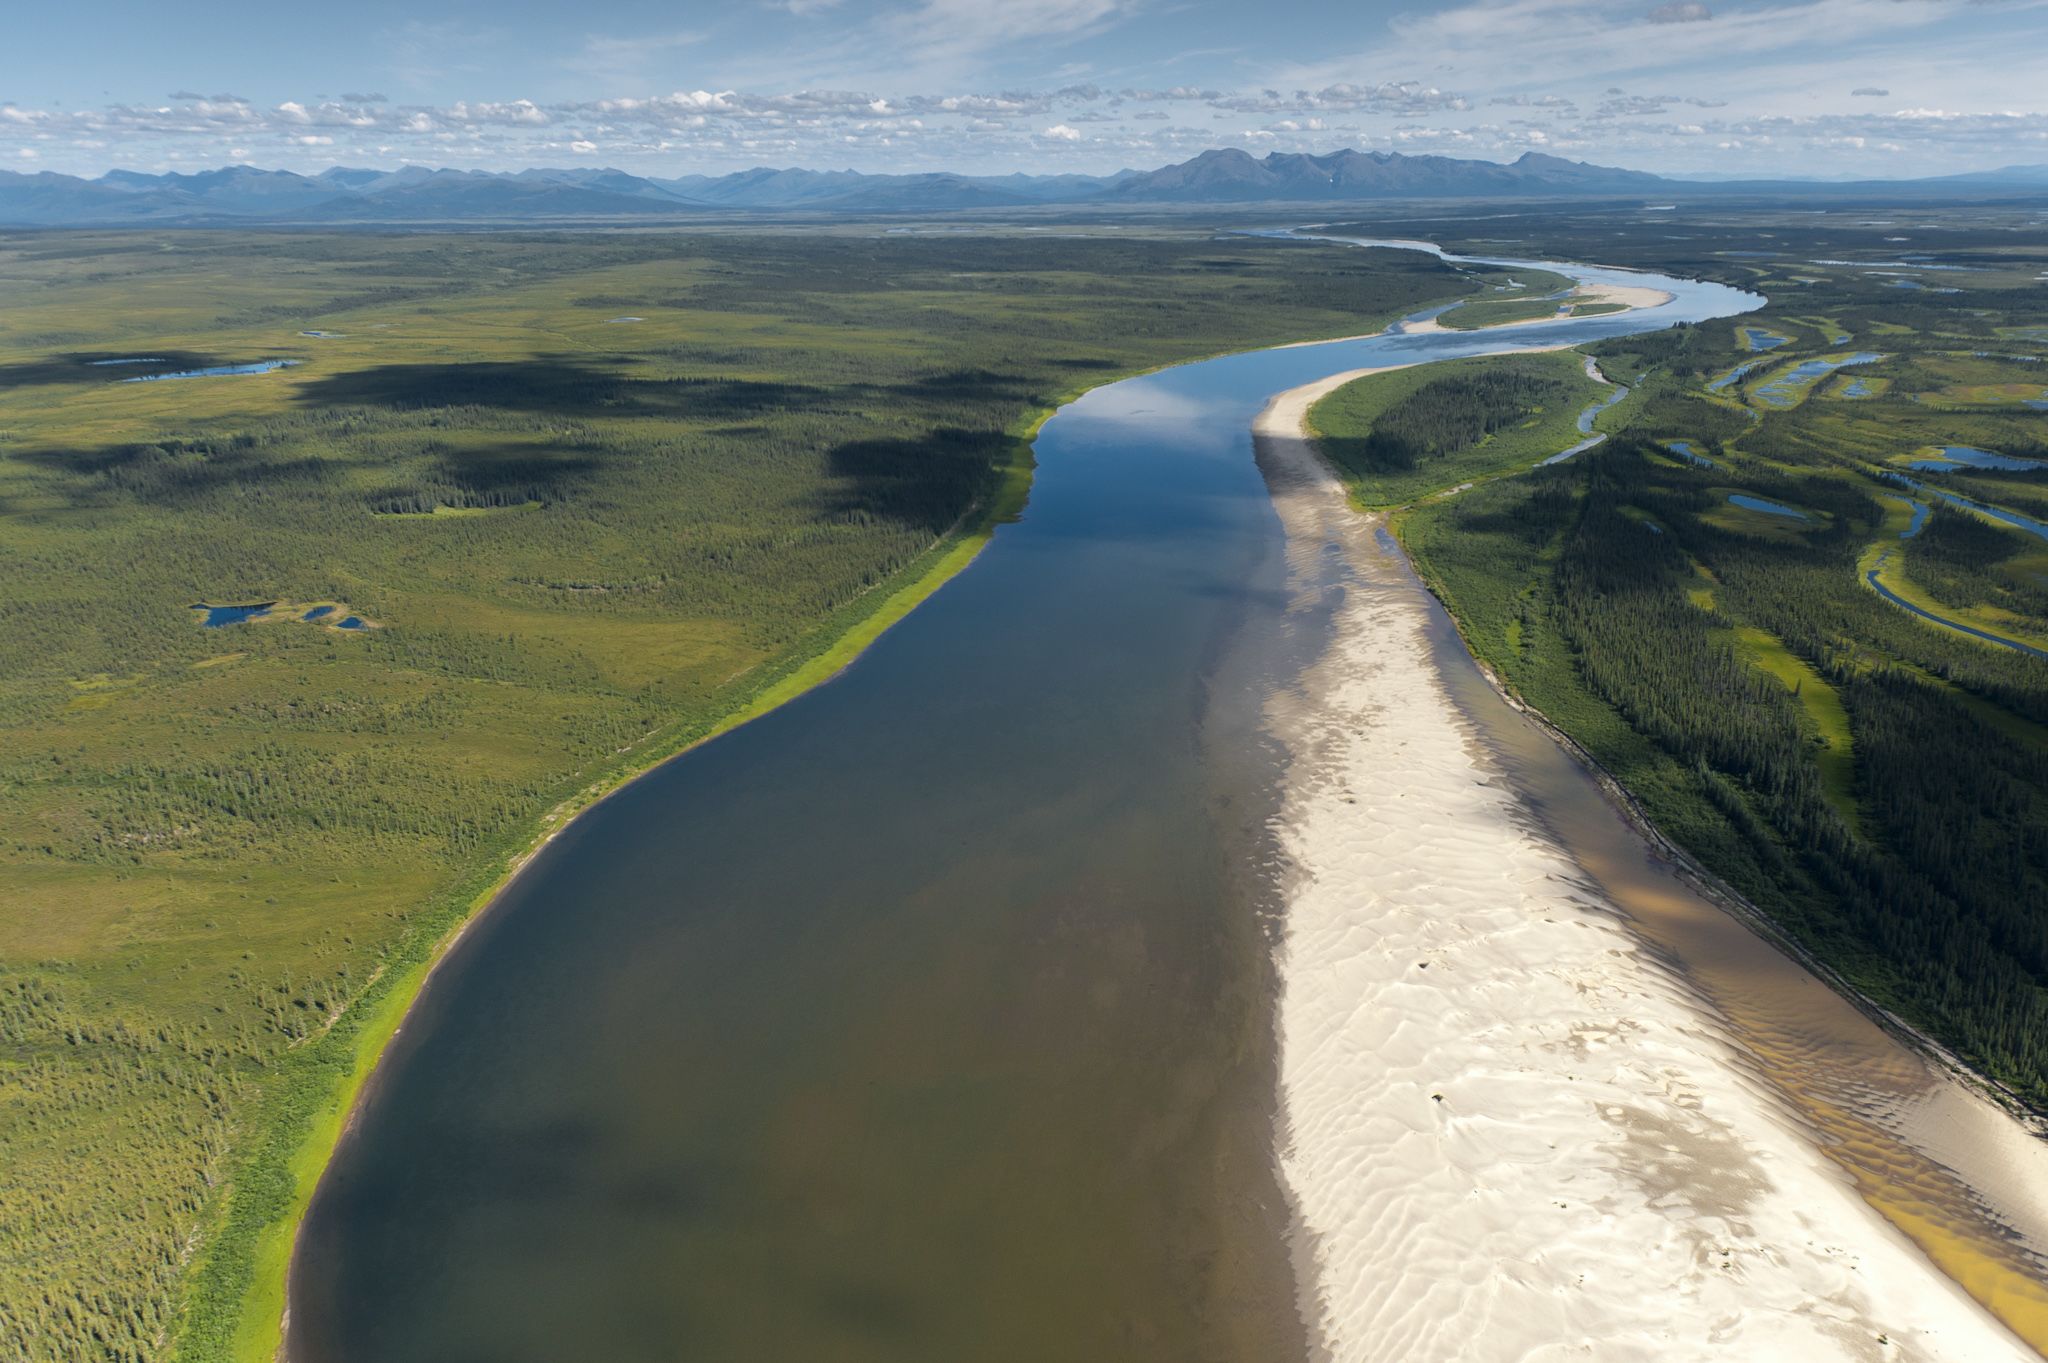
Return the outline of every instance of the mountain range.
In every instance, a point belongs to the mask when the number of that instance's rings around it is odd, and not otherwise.
[[[1122,171],[1112,175],[1027,175],[893,174],[760,168],[719,176],[649,177],[614,169],[536,169],[496,172],[409,167],[394,171],[337,167],[316,175],[238,165],[195,173],[145,174],[117,169],[92,180],[58,173],[0,172],[0,226],[55,226],[142,224],[346,224],[593,219],[653,220],[757,214],[872,214],[1007,209],[1054,204],[1111,208],[1155,204],[1327,203],[1378,200],[1522,197],[1533,198],[1726,195],[1732,193],[2040,194],[2048,190],[2048,167],[2034,166],[1913,181],[1704,181],[1674,179],[1530,152],[1511,162],[1347,150],[1322,155],[1218,149],[1153,171]]]

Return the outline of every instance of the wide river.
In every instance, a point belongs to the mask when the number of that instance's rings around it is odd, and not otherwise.
[[[1276,836],[1288,754],[1269,730],[1269,702],[1328,652],[1330,631],[1300,612],[1301,568],[1252,449],[1252,420],[1275,394],[1348,370],[1595,339],[1745,312],[1762,300],[1715,284],[1550,264],[1583,279],[1668,290],[1663,308],[1479,333],[1394,334],[1218,358],[1104,386],[1063,409],[1042,429],[1029,508],[963,573],[826,686],[653,772],[582,815],[530,864],[438,970],[384,1060],[318,1191],[293,1260],[288,1348],[296,1363],[492,1360],[1274,1360],[1312,1353],[1295,1294],[1310,1265],[1274,1152],[1280,1077],[1275,1015],[1284,900]],[[1986,1176],[1921,1128],[1938,1076],[1728,917],[1698,907],[1553,743],[1497,701],[1438,619],[1434,666],[1519,796],[1745,1049],[1734,1061],[1781,1100],[1784,1119],[1979,1296],[2022,1318],[2042,1303],[2032,1229],[1970,1184]]]

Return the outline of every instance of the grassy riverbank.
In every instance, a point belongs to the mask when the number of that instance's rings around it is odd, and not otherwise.
[[[474,920],[557,832],[590,806],[666,760],[767,713],[838,674],[874,641],[967,566],[990,540],[997,525],[1014,518],[1024,507],[1031,483],[1030,440],[1051,409],[1018,432],[993,496],[970,514],[965,525],[861,603],[865,607],[819,629],[812,653],[797,652],[785,668],[765,672],[757,691],[708,725],[685,723],[621,757],[610,770],[545,814],[493,880],[470,898],[446,931],[396,973],[386,973],[353,1008],[352,1029],[332,1028],[321,1043],[330,1053],[308,1062],[308,1075],[297,1086],[288,1082],[273,1145],[260,1152],[245,1177],[246,1187],[259,1191],[248,1212],[231,1220],[201,1270],[183,1354],[204,1358],[214,1347],[236,1363],[270,1363],[280,1348],[288,1269],[301,1222],[335,1146],[381,1056],[437,964]],[[232,1328],[222,1340],[207,1308],[216,1302],[232,1306]],[[292,1086],[308,1091],[295,1103]]]
[[[864,234],[369,236],[180,233],[30,234],[0,238],[0,542],[14,590],[0,608],[0,864],[11,885],[0,937],[0,1320],[27,1360],[259,1357],[272,1339],[291,1227],[361,1079],[449,933],[488,899],[534,842],[637,770],[822,681],[960,565],[1025,485],[1030,424],[1064,396],[1123,374],[1229,349],[1358,332],[1472,285],[1417,256],[1248,240]],[[378,628],[351,632],[296,618],[202,630],[193,602],[341,602]],[[303,362],[262,376],[124,384],[133,374],[266,357]]]

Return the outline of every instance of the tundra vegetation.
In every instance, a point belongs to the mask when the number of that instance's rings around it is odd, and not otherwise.
[[[1309,427],[1323,453],[1339,467],[1359,503],[1370,508],[1398,505],[1471,479],[1519,470],[1560,454],[1585,438],[1576,424],[1581,413],[1614,394],[1615,389],[1586,375],[1582,356],[1565,351],[1454,360],[1396,370],[1355,380],[1314,405]]]
[[[2048,601],[2048,242],[2037,221],[1996,210],[1798,214],[1758,208],[1660,216],[1654,232],[1635,213],[1527,215],[1519,250],[1713,278],[1766,294],[1761,313],[1586,346],[1610,375],[1641,382],[1636,396],[1601,419],[1612,440],[1565,463],[1483,477],[1488,443],[1436,452],[1440,475],[1413,486],[1394,526],[1476,654],[1618,777],[1660,828],[1860,992],[1930,1035],[2037,1110],[2048,1111],[2048,651]],[[1463,243],[1457,222],[1375,222],[1370,229],[1512,255],[1497,221],[1471,224],[1485,242]],[[1966,446],[2024,461],[2019,468],[1914,467],[1945,446]],[[1759,357],[1741,332],[1749,326],[1788,339]],[[1383,493],[1340,449],[1337,455],[1367,501]],[[1858,353],[1879,357],[1839,368],[1810,365]],[[1874,580],[1929,614],[1915,614],[1872,588]],[[1451,497],[1422,494],[1472,481]]]
[[[322,234],[150,231],[0,235],[0,878],[0,1354],[29,1362],[231,1357],[252,1283],[276,1292],[279,1235],[320,1156],[306,1135],[358,1071],[365,1026],[562,804],[710,731],[877,621],[880,603],[933,572],[1024,477],[1032,421],[1060,399],[1122,374],[1220,351],[1357,332],[1480,284],[1419,255],[1157,231],[1051,239],[1007,232],[923,234],[849,230],[758,234]],[[128,380],[285,358],[298,363],[259,375]],[[207,629],[195,604],[271,607],[248,621]]]

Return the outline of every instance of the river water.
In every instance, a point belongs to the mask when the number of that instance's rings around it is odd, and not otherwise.
[[[1281,757],[1261,733],[1263,700],[1308,662],[1315,634],[1288,622],[1286,539],[1251,453],[1251,419],[1274,393],[1351,369],[1582,341],[1743,312],[1761,300],[1716,285],[1567,266],[1572,274],[1669,290],[1666,308],[1480,333],[1397,334],[1221,358],[1104,386],[1065,408],[1043,428],[1029,508],[965,571],[827,686],[662,767],[587,812],[537,857],[439,969],[381,1065],[313,1203],[293,1263],[288,1348],[297,1363],[421,1360],[1214,1360],[1306,1357],[1285,1236],[1291,1214],[1274,1166],[1273,909],[1268,836]],[[1784,1006],[1746,995],[1742,953],[1715,978],[1758,1017],[1756,1065],[1797,1085],[1837,1043],[1877,1054],[1889,1079],[1876,1117],[1844,1113],[1837,1143],[1872,1151],[1873,1187],[1937,1229],[1959,1272],[2001,1267],[1994,1288],[2026,1296],[2024,1245],[1951,1175],[1893,1136],[1903,1091],[1933,1083],[1926,1069],[1818,985]],[[1624,881],[1643,857],[1596,820],[1586,846]],[[1576,768],[1520,762],[1538,805]],[[1732,951],[1719,918],[1702,953]]]

